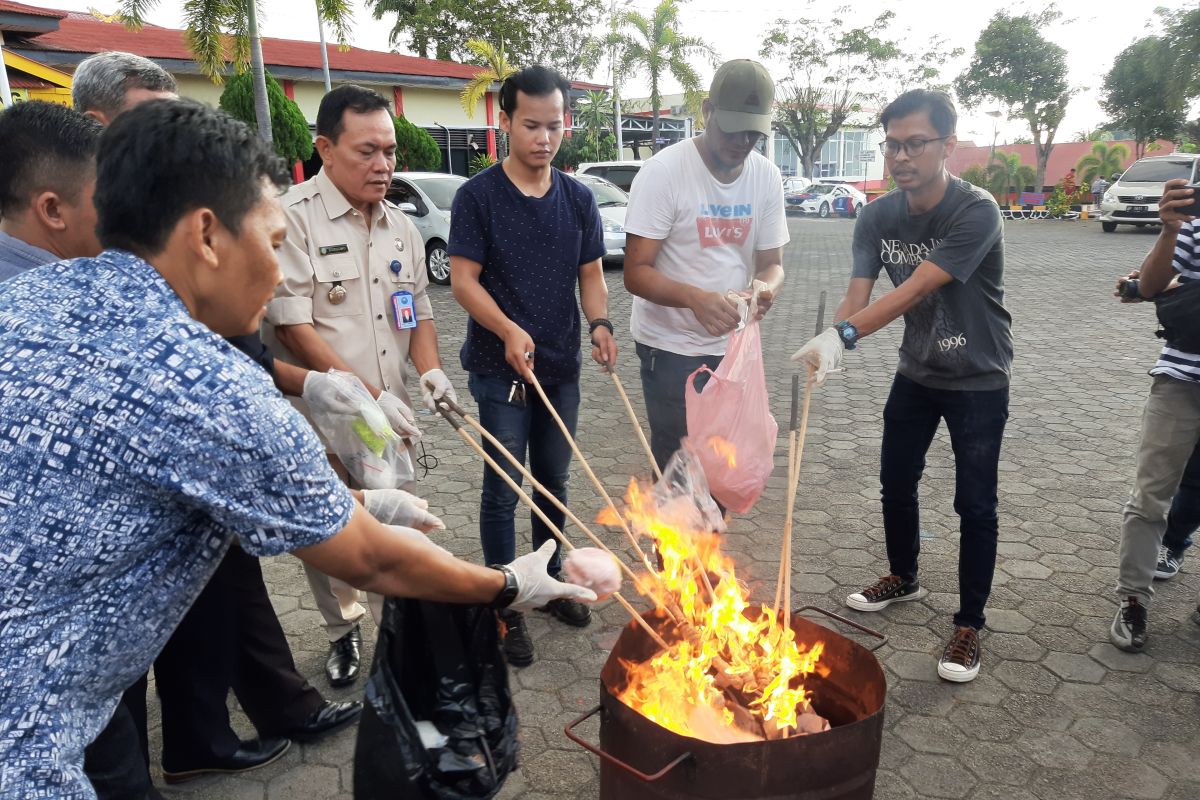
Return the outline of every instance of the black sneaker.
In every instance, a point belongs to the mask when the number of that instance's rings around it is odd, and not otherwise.
[[[938,665],[938,675],[945,680],[964,683],[973,680],[979,673],[981,649],[977,630],[968,626],[959,626],[945,647]]]
[[[591,613],[589,608],[580,602],[564,598],[558,598],[551,601],[544,606],[536,610],[551,614],[562,622],[574,627],[587,627],[591,621]]]
[[[521,612],[508,610],[500,612],[500,618],[504,626],[503,649],[509,663],[514,666],[521,667],[530,665],[534,659],[534,648],[527,629],[524,616]]]
[[[1110,640],[1117,648],[1130,652],[1139,652],[1144,648],[1147,638],[1147,611],[1145,606],[1135,597],[1130,596],[1123,600],[1115,616],[1110,629]]]
[[[1160,545],[1153,579],[1160,580],[1168,580],[1174,577],[1179,573],[1183,559],[1183,551],[1176,552],[1164,545]]]
[[[918,599],[923,595],[916,580],[906,581],[899,576],[888,575],[878,581],[873,585],[860,592],[849,595],[846,600],[846,605],[853,609],[866,612],[880,611],[893,603]]]

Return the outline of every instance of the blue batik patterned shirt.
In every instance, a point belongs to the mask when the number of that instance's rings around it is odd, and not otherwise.
[[[311,428],[274,389],[266,372],[190,316],[182,301],[151,265],[124,251],[107,251],[98,257],[46,265],[0,285],[0,798],[93,798],[82,769],[83,749],[107,723],[123,689],[147,669],[236,536],[246,551],[264,556],[319,543],[346,526],[354,501],[331,469]]]

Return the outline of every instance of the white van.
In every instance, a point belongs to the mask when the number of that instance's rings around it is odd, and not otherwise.
[[[1101,203],[1101,227],[1104,232],[1110,233],[1116,230],[1118,224],[1132,224],[1140,227],[1149,224],[1159,224],[1158,203],[1163,193],[1163,185],[1166,181],[1178,178],[1191,180],[1193,167],[1200,154],[1174,153],[1169,155],[1141,158],[1133,164],[1106,190]]]

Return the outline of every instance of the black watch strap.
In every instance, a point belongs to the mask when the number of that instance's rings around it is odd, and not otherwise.
[[[611,322],[606,318],[597,318],[589,322],[589,335],[594,333],[597,328],[602,327],[606,328],[611,334],[615,335],[615,331]]]
[[[491,609],[502,610],[508,608],[516,598],[519,588],[517,577],[514,571],[508,565],[488,565],[493,569],[500,571],[505,577],[505,585],[490,604]]]

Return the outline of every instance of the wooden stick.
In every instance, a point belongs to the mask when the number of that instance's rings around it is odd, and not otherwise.
[[[783,619],[785,631],[790,627],[791,548],[791,543],[794,513],[794,505],[798,487],[799,476],[806,436],[807,426],[814,380],[811,370],[805,388],[803,407],[801,414],[800,428],[797,438],[797,446],[793,480],[790,495],[784,534],[786,542],[788,567],[785,576],[785,583],[783,603],[784,613]]]
[[[629,417],[633,425],[639,441],[650,463],[656,481],[661,479],[662,474],[649,443],[644,434],[643,430],[621,381],[614,368],[609,367],[608,371],[626,408]]]
[[[781,551],[776,590],[773,606],[773,613],[777,616],[779,612],[786,580],[785,573],[790,567],[790,541],[786,533],[790,528],[792,512],[792,487],[796,480],[795,465],[795,454],[799,404],[799,374],[792,374],[791,413],[789,428],[789,440],[785,500],[786,504],[784,534],[781,544]]]
[[[549,399],[537,378],[530,369],[527,377],[556,423],[580,464],[600,495],[605,500],[647,571],[653,574],[659,574],[652,567],[645,553],[638,544],[636,539],[608,493],[588,464],[574,438]]]
[[[439,411],[458,433],[462,439],[484,459],[485,463],[498,474],[527,506],[536,514],[565,549],[571,550],[575,548],[561,531],[536,504],[532,498],[515,482],[469,433],[463,429],[458,420],[454,419],[445,403],[440,403]],[[618,592],[613,595],[634,619],[652,638],[662,649],[670,649],[667,644],[636,610]]]

